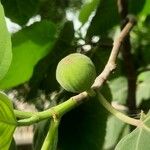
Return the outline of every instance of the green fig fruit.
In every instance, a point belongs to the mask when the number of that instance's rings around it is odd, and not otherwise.
[[[59,83],[65,90],[75,93],[79,93],[84,91],[89,90],[94,81],[96,77],[96,72],[95,67],[93,63],[90,59],[90,58],[82,54],[76,53],[72,53],[74,54],[71,54],[62,59],[58,64],[56,71],[56,78]]]

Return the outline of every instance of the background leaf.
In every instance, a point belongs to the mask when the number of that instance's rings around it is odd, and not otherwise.
[[[45,21],[41,21],[43,22],[38,22],[28,27],[27,27],[20,31],[16,33],[12,36],[12,41],[13,47],[12,52],[13,50],[13,59],[10,67],[5,77],[1,82],[0,80],[0,89],[6,89],[16,86],[29,80],[32,75],[34,67],[38,61],[48,53],[52,48],[54,44],[55,38],[55,36],[54,38],[56,32],[55,27],[51,22]]]
[[[141,12],[139,13],[142,15],[149,15],[150,13],[150,1],[149,0],[145,0],[145,3]]]
[[[9,99],[4,93],[0,92],[0,117],[1,115],[0,120],[0,149],[7,150],[8,150],[9,146],[10,146],[13,134],[17,124],[17,122],[14,114],[12,105]]]
[[[91,38],[95,35],[106,35],[106,34],[112,27],[118,23],[119,23],[119,18],[117,6],[117,2],[113,0],[105,1],[107,0],[101,0],[98,7],[95,15],[92,20],[90,25],[87,31],[87,38]]]
[[[133,14],[140,15],[138,16],[146,15],[150,14],[150,10],[149,12],[150,8],[150,1],[148,0],[137,0],[139,1],[133,0],[128,0],[129,4],[129,12]]]
[[[59,85],[57,81],[56,80],[55,73],[56,75],[56,68],[58,63],[61,59],[67,55],[72,52],[74,52],[74,48],[73,50],[71,44],[72,43],[74,36],[74,27],[72,21],[66,21],[63,26],[53,47],[45,57],[39,61],[39,63],[35,66],[33,75],[30,81],[30,90],[29,97],[31,98],[35,97],[36,93],[37,93],[38,89],[44,89],[47,93],[47,91],[49,92],[55,90],[59,88]]]
[[[4,16],[5,17],[3,8],[0,2],[0,31],[1,29],[0,34],[0,80],[4,77],[8,70],[11,62],[12,57],[11,46],[11,38],[6,26],[5,20]]]
[[[128,0],[128,3],[129,7],[128,5],[129,9],[129,13],[136,15],[140,13],[144,10],[144,8],[147,4],[146,5],[146,1],[150,1],[148,0],[137,0],[139,1],[133,0]]]
[[[21,25],[24,25],[32,16],[36,14],[37,10],[38,10],[39,0],[22,0],[24,1],[16,0],[1,0],[2,3],[4,7],[5,12],[7,17],[11,19],[13,21]]]
[[[150,71],[146,71],[141,73],[138,75],[137,85],[138,83],[136,95],[137,99],[137,105],[139,106],[142,102],[143,101],[150,100]]]
[[[106,133],[104,145],[104,150],[113,150],[118,142],[119,142],[119,140],[129,133],[129,126],[115,117],[116,116],[110,115],[108,118],[107,122]]]
[[[97,74],[100,74],[102,70],[103,70],[105,65],[108,60],[108,57],[110,53],[110,48],[104,48],[106,49],[99,47],[101,46],[97,46],[97,48],[95,48],[95,52],[93,53],[91,58],[96,67],[96,70]]]
[[[88,19],[92,12],[96,9],[98,5],[100,0],[93,0],[89,2],[85,4],[84,4],[80,11],[79,17],[79,21],[83,23],[82,24],[86,23]]]
[[[109,82],[109,85],[112,93],[113,99],[113,101],[116,101],[120,103],[120,104],[124,104],[126,103],[127,95],[127,79],[125,77],[121,76],[119,77],[114,79]]]

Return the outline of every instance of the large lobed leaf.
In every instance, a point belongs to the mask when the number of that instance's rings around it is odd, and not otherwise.
[[[46,21],[42,21],[34,24],[21,30],[13,35],[12,38],[12,43],[13,59],[10,67],[5,77],[1,82],[0,80],[0,89],[7,89],[16,86],[29,80],[32,75],[34,67],[39,60],[43,57],[52,49],[55,39],[55,32],[56,34],[55,26],[50,22]]]
[[[2,6],[0,2],[0,80],[4,77],[9,68],[11,61],[12,57],[11,46],[11,38],[6,26],[4,11]]]
[[[0,92],[0,149],[4,150],[8,150],[9,146],[10,146],[13,134],[15,129],[17,125],[17,123],[16,118],[14,114],[12,105],[9,99],[4,93]]]
[[[123,138],[118,144],[115,149],[116,150],[130,150],[128,149],[133,150],[150,150],[149,138],[150,136],[150,113],[147,114],[147,115],[141,118],[141,119],[143,123],[144,124],[139,125],[135,130]]]

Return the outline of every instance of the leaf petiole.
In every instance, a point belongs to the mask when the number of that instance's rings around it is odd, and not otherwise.
[[[111,105],[104,97],[99,91],[97,91],[97,95],[100,102],[107,110],[119,119],[124,122],[134,126],[138,126],[142,123],[141,122],[140,120],[129,117],[126,115],[120,112],[111,106]]]

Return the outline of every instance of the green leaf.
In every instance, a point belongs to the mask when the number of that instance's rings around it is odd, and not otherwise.
[[[139,67],[139,69],[142,69],[148,67],[150,63],[150,53],[148,52],[147,52],[150,48],[150,31],[149,16],[143,16],[145,17],[140,17],[138,22],[140,22],[135,27],[131,35],[132,49],[133,47],[135,58],[136,58],[136,62]]]
[[[140,15],[149,15],[150,13],[150,1],[149,0],[145,0],[145,3],[141,12]]]
[[[128,149],[133,150],[149,150],[150,148],[149,140],[150,134],[150,113],[149,113],[145,116],[147,117],[143,117],[141,118],[143,123],[144,124],[139,125],[136,129],[122,139],[117,145],[115,149],[116,150],[130,150]]]
[[[145,101],[150,99],[150,83],[149,85],[150,81],[150,71],[146,71],[144,72],[143,72],[138,75],[137,84],[136,99],[137,97],[137,105],[140,105],[144,99]]]
[[[106,133],[104,145],[104,149],[106,150],[110,149],[114,149],[114,148],[120,139],[129,133],[129,126],[115,117],[116,116],[110,115],[108,118],[107,122]]]
[[[107,0],[101,0],[97,9],[96,13],[91,22],[91,24],[89,28],[88,29],[86,37],[88,38],[92,38],[95,35],[106,35],[109,30],[115,25],[118,23],[119,23],[119,17],[118,13],[117,2],[113,0],[105,1]]]
[[[105,135],[106,122],[107,118],[107,114],[105,110],[96,98],[93,98],[71,111],[64,115],[62,118],[59,129],[58,144],[58,149],[63,150],[98,150],[102,149],[103,144]]]
[[[127,93],[127,79],[125,77],[121,76],[119,77],[114,79],[109,82],[108,82],[112,93],[113,99],[113,101],[116,101],[120,103],[120,104],[124,104],[126,103]]]
[[[129,13],[132,14],[137,15],[141,13],[144,9],[144,8],[146,5],[146,1],[150,1],[148,0],[137,0],[139,1],[135,0],[128,0],[128,3],[129,7],[128,5],[129,9]]]
[[[97,46],[97,48],[93,50],[95,52],[93,53],[91,58],[93,62],[95,65],[97,74],[100,74],[101,72],[104,68],[104,67],[108,60],[108,57],[110,53],[110,49],[106,48],[105,49],[100,47],[101,46]]]
[[[97,74],[100,74],[104,68],[108,60],[109,56],[110,55],[113,43],[112,39],[108,38],[104,38],[102,37],[99,42],[99,43],[103,43],[102,44],[102,45],[100,44],[99,44],[91,50],[91,54],[92,56],[91,58],[93,62],[95,65]],[[122,68],[122,63],[123,63],[121,59],[118,59],[117,62],[117,70],[114,71],[116,72],[109,77],[110,80],[122,75],[123,75]],[[89,52],[89,56],[90,58],[90,54]],[[102,46],[103,45],[104,45],[104,47]]]
[[[24,25],[31,17],[37,13],[39,4],[39,0],[6,0],[8,1],[4,0],[1,0],[2,3],[4,7],[5,12],[7,17],[11,19],[13,21],[21,25]]]
[[[11,46],[11,38],[6,26],[4,11],[2,6],[0,2],[0,31],[1,29],[0,34],[0,80],[4,77],[8,70],[11,62],[12,57]]]
[[[150,10],[149,12],[150,8],[150,1],[148,0],[137,0],[139,1],[135,0],[128,0],[129,6],[129,13],[131,13],[137,15],[142,16],[150,14]]]
[[[13,111],[13,107],[12,104],[9,99],[4,93],[0,92],[0,117],[1,115],[0,120],[0,149],[7,150],[8,150],[9,146],[10,146],[13,134],[15,129],[17,125],[16,117],[15,116]]]
[[[84,4],[80,11],[79,17],[79,21],[83,23],[82,24],[86,23],[88,19],[92,12],[96,9],[98,5],[100,0],[93,0],[89,2],[85,4]]]
[[[143,82],[144,80],[148,80],[150,76],[150,71],[147,71],[143,72],[138,75],[138,80],[137,78],[138,82]]]
[[[18,32],[14,34],[12,38],[13,49],[13,59],[10,67],[5,77],[0,83],[0,89],[7,89],[16,86],[29,80],[32,75],[34,67],[40,59],[44,57],[52,48],[54,44],[55,38],[55,31],[56,33],[55,26],[50,22],[46,21],[42,21],[25,28]]]

